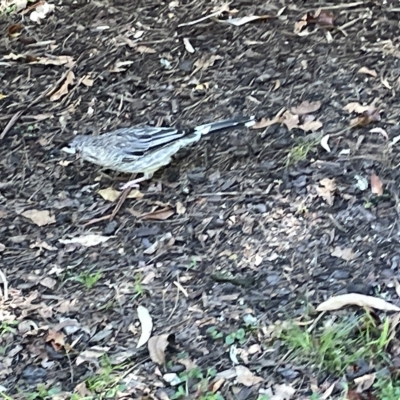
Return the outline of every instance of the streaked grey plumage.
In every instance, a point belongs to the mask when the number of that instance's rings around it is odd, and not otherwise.
[[[199,141],[202,135],[215,131],[242,126],[252,126],[255,122],[254,117],[245,118],[229,119],[202,125],[186,130],[179,130],[174,128],[152,127],[148,126],[123,128],[97,136],[86,136],[78,135],[62,150],[70,154],[77,154],[83,159],[105,168],[127,173],[143,173],[144,177],[130,182],[125,187],[134,186],[139,182],[150,179],[157,170],[170,163],[172,157],[182,148]]]

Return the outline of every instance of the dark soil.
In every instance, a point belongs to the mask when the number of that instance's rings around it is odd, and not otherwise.
[[[120,365],[119,373],[125,384],[119,397],[165,399],[177,390],[162,378],[165,373],[181,372],[178,355],[183,353],[204,372],[213,367],[219,373],[236,369],[227,345],[206,330],[211,327],[226,335],[239,331],[247,314],[257,319],[257,329],[247,329],[239,361],[264,381],[249,388],[237,382],[233,373],[216,391],[226,399],[256,399],[261,390],[282,382],[297,389],[296,398],[309,398],[311,378],[301,369],[285,362],[282,351],[272,339],[276,321],[303,316],[309,308],[336,294],[354,292],[380,296],[397,301],[393,282],[399,275],[399,146],[395,138],[400,135],[398,90],[400,81],[399,10],[396,2],[371,1],[348,3],[275,0],[271,2],[236,1],[230,5],[232,16],[265,15],[273,16],[237,27],[223,22],[229,14],[192,25],[177,26],[210,14],[217,3],[139,1],[65,2],[38,24],[29,20],[29,13],[0,16],[1,35],[0,94],[7,96],[0,101],[0,184],[0,267],[2,274],[0,377],[3,390],[14,399],[24,399],[42,383],[47,389],[58,388],[68,397],[75,391],[81,394],[87,379],[101,373],[105,358],[113,365]],[[59,149],[77,134],[97,134],[137,124],[189,126],[239,115],[254,115],[268,120],[306,101],[322,103],[313,114],[324,125],[315,134],[277,123],[263,129],[216,133],[179,155],[173,163],[141,186],[142,199],[128,199],[112,222],[102,218],[115,206],[101,197],[98,191],[130,179],[107,170],[108,177],[92,164],[71,160]],[[167,354],[168,366],[159,366],[150,359],[146,346],[136,349],[141,330],[137,315],[137,306],[146,306],[154,322],[153,335],[173,334],[175,340]],[[309,34],[294,34],[295,25],[307,12],[314,13],[320,6],[335,15],[334,28],[308,22]],[[347,129],[355,114],[342,109],[352,101],[364,105],[375,104],[380,114],[365,125]],[[110,236],[109,241],[90,247],[59,242],[89,234]],[[47,224],[39,226],[22,214],[27,210],[49,211]],[[322,179],[335,180],[332,205],[321,195]],[[379,196],[359,182],[369,182],[374,173],[383,184],[384,192]],[[58,99],[51,98],[63,84],[70,70],[75,76],[66,93]],[[8,36],[9,27],[22,22],[24,27],[19,37]],[[91,289],[81,281],[98,273],[102,276]],[[331,255],[337,250],[352,249],[351,260]],[[59,65],[37,63],[38,57],[56,60]],[[319,142],[328,133],[330,153]],[[196,52],[186,51],[183,39],[187,37]],[[189,384],[189,399],[202,398]],[[363,66],[376,72],[376,77],[359,71]],[[369,131],[379,126],[389,135]],[[61,63],[59,56],[70,56],[70,62]],[[103,398],[92,391],[85,396]],[[10,54],[25,55],[15,60]]]

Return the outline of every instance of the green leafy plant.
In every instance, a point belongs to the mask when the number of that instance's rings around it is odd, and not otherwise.
[[[231,345],[237,342],[241,344],[244,344],[246,341],[246,337],[245,339],[246,333],[245,329],[241,328],[240,328],[235,332],[233,332],[226,336],[225,339],[225,344],[227,345]]]
[[[213,340],[217,340],[223,338],[223,333],[217,330],[218,329],[214,326],[212,326],[208,328],[206,332]]]
[[[92,289],[100,279],[102,277],[102,273],[100,272],[96,272],[98,273],[91,274],[87,272],[83,272],[77,277],[73,278],[73,280],[75,280],[79,282],[87,289]]]

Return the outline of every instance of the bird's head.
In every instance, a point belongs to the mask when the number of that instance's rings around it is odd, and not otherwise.
[[[86,140],[85,136],[79,135],[78,135],[66,146],[68,147],[64,147],[60,150],[70,154],[74,154],[78,156],[82,151],[83,148],[86,141]]]

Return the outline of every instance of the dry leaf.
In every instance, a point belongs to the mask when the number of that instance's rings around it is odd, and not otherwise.
[[[168,334],[162,334],[164,335],[155,336],[151,337],[148,342],[148,348],[150,357],[152,361],[162,366],[165,362],[165,351],[169,344],[168,340],[170,335]]]
[[[296,391],[293,387],[290,386],[285,384],[280,384],[282,385],[275,385],[274,388],[274,395],[270,397],[270,400],[289,400],[292,398]]]
[[[367,374],[360,377],[354,379],[354,382],[357,386],[356,392],[361,393],[371,388],[375,381],[376,375],[375,373],[370,373],[372,374]]]
[[[55,223],[56,221],[55,217],[50,215],[50,212],[46,210],[42,211],[38,210],[30,210],[23,212],[21,215],[29,219],[34,223],[39,226],[43,226]]]
[[[140,305],[137,310],[139,320],[141,324],[141,335],[138,342],[136,347],[138,348],[142,346],[147,343],[150,338],[153,327],[153,322],[149,312],[148,309]]]
[[[77,237],[70,239],[59,239],[59,242],[63,244],[79,244],[86,247],[96,246],[97,245],[105,242],[112,238],[116,237],[114,236],[105,236],[93,234],[89,234],[89,235]]]
[[[40,285],[41,285],[50,289],[52,289],[56,286],[57,282],[55,279],[48,277],[45,278],[39,281]]]
[[[239,365],[235,367],[237,377],[236,375],[237,382],[244,385],[248,387],[258,384],[264,381],[264,379],[260,377],[255,376],[249,369],[243,366]]]
[[[241,26],[250,22],[252,22],[258,20],[263,20],[271,18],[275,18],[269,15],[264,15],[258,16],[252,15],[254,16],[247,16],[239,18],[231,18],[224,20],[224,22],[235,26]]]
[[[367,307],[384,311],[400,311],[400,308],[379,298],[364,295],[356,293],[351,293],[333,297],[322,303],[317,307],[316,311],[328,311],[337,310],[344,307],[348,305],[356,305],[360,307]]]
[[[98,193],[104,200],[112,202],[116,201],[118,199],[122,192],[116,190],[111,187],[108,188],[99,190]],[[145,195],[136,189],[132,190],[131,191],[127,197],[129,199],[139,199],[143,197]]]
[[[7,32],[9,36],[14,38],[19,36],[24,27],[22,24],[12,24],[14,25],[10,25],[7,29]]]
[[[65,346],[65,334],[59,331],[49,330],[48,334],[46,338],[46,342],[52,342],[53,346],[56,350]]]
[[[165,207],[165,208],[152,212],[147,213],[140,216],[141,219],[146,220],[165,220],[169,218],[176,213],[175,212],[171,207]]]
[[[178,201],[176,205],[176,211],[178,215],[182,215],[185,214],[186,210],[185,206],[179,201]]]
[[[372,106],[369,105],[365,106],[362,105],[357,102],[350,102],[352,103],[348,103],[345,107],[344,105],[343,110],[350,112],[348,113],[352,113],[354,112],[358,114],[362,114],[362,113],[370,111]]]
[[[95,81],[88,76],[90,75],[86,75],[82,78],[81,82],[87,87],[92,87],[94,82]]]
[[[314,132],[320,129],[323,125],[320,121],[306,121],[301,125],[298,127],[307,133],[309,131]]]
[[[357,256],[353,251],[352,248],[346,248],[342,249],[338,246],[336,246],[334,250],[331,254],[331,256],[335,257],[340,258],[346,261],[351,261],[358,257]]]
[[[192,54],[193,52],[194,54],[195,50],[191,44],[188,38],[183,38],[183,42],[186,50],[187,51]]]
[[[84,351],[80,354],[79,355],[76,360],[76,365],[79,365],[85,362],[89,362],[92,363],[97,364],[97,359],[98,359],[104,355],[109,349],[109,347],[107,347],[93,346],[93,347],[89,349]]]
[[[376,196],[381,196],[383,193],[383,184],[379,177],[375,174],[373,173],[371,176],[371,191],[372,193],[378,195]]]
[[[287,111],[283,114],[281,122],[284,124],[285,124],[289,131],[290,131],[294,128],[298,127],[299,123],[299,116],[291,113],[288,111]]]
[[[68,94],[68,86],[73,84],[75,76],[73,72],[71,71],[69,71],[64,82],[58,91],[51,95],[50,100],[52,101],[56,101],[60,99],[63,96],[67,94]]]
[[[383,128],[377,127],[375,128],[373,128],[368,131],[371,133],[378,133],[382,135],[386,140],[389,140],[389,137],[387,133]]]
[[[334,193],[336,189],[336,184],[334,179],[324,178],[318,183],[323,186],[322,187],[317,185],[315,187],[317,193],[319,197],[323,198],[328,204],[328,205],[332,206],[334,202]]]
[[[328,143],[330,136],[328,133],[327,135],[323,136],[320,143],[321,144],[321,148],[322,146],[327,152],[331,152],[331,150]]]
[[[366,67],[361,67],[358,71],[357,73],[360,74],[365,74],[369,75],[373,77],[377,77],[377,72]]]
[[[303,101],[299,106],[290,108],[291,113],[299,115],[309,114],[314,112],[320,109],[321,105],[321,101],[311,102],[307,101]]]

